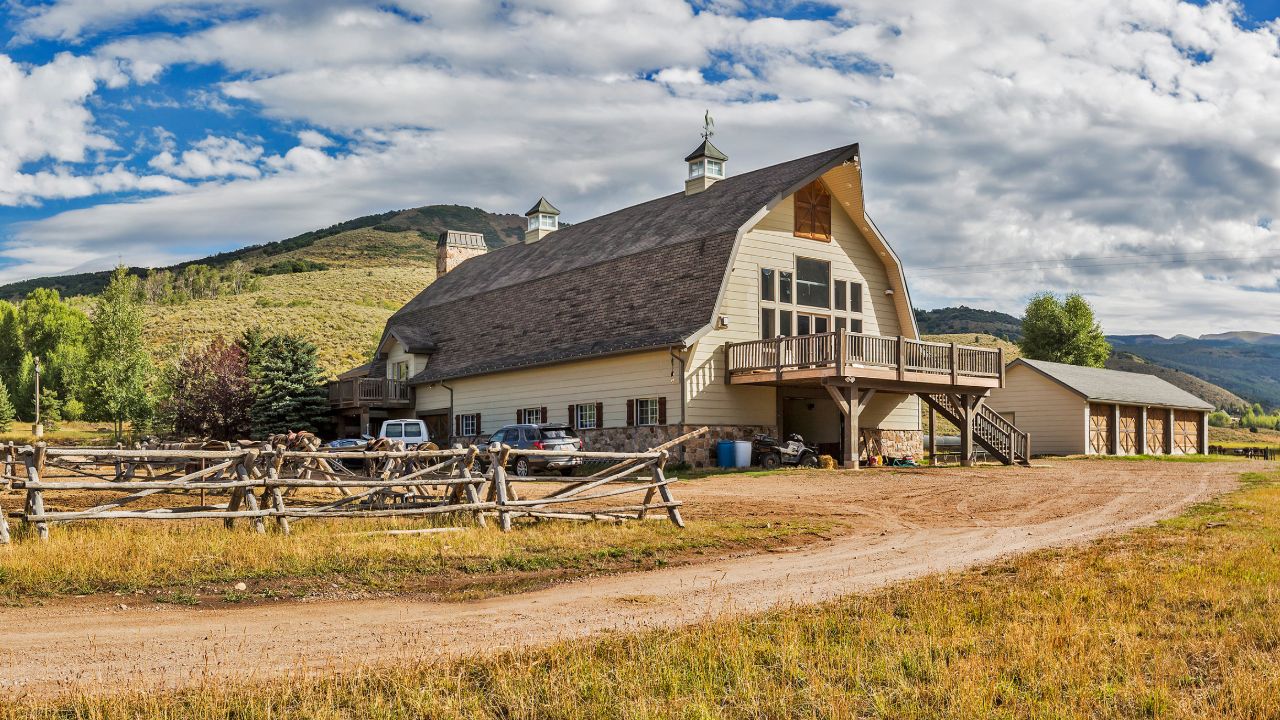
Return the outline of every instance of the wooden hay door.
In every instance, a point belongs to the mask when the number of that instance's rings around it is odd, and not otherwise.
[[[1141,408],[1130,406],[1120,406],[1118,431],[1119,449],[1120,454],[1137,454],[1139,450],[1139,427],[1141,423]]]
[[[1163,408],[1148,408],[1146,423],[1146,431],[1147,453],[1154,455],[1165,454],[1170,451],[1165,445],[1167,421],[1167,411]]]
[[[1090,404],[1090,420],[1089,424],[1090,432],[1090,451],[1095,454],[1109,454],[1113,452],[1110,442],[1112,409],[1110,405]]]
[[[1174,450],[1179,453],[1186,454],[1196,454],[1199,450],[1200,426],[1203,417],[1201,413],[1194,411],[1176,410],[1174,414]]]

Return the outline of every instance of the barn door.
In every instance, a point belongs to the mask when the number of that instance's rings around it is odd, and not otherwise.
[[[1139,427],[1141,423],[1141,407],[1121,406],[1118,430],[1119,450],[1120,454],[1137,454],[1139,450]]]
[[[1193,411],[1176,410],[1174,416],[1174,448],[1176,452],[1187,454],[1196,454],[1199,450],[1200,425],[1203,414]]]
[[[1112,450],[1110,444],[1112,410],[1111,406],[1096,404],[1090,404],[1090,448],[1092,453],[1099,454],[1111,454]]]
[[[1165,454],[1170,451],[1165,446],[1165,437],[1167,422],[1167,411],[1163,408],[1149,408],[1147,415],[1146,424],[1147,452],[1154,455]]]

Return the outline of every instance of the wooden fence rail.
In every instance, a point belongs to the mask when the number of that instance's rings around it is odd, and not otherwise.
[[[522,450],[503,445],[424,450],[396,448],[377,451],[322,451],[314,443],[299,451],[266,442],[220,450],[195,449],[53,448],[43,445],[0,448],[0,470],[9,488],[25,492],[24,509],[8,516],[0,506],[0,545],[11,542],[7,516],[22,520],[40,540],[48,540],[51,525],[73,521],[221,519],[229,530],[242,518],[257,532],[266,532],[269,521],[281,532],[290,533],[292,521],[326,518],[361,518],[471,516],[481,525],[495,517],[505,532],[516,518],[610,521],[643,520],[660,511],[675,526],[685,525],[665,471],[669,449],[707,431],[704,427],[646,452],[585,452]],[[575,458],[590,462],[616,461],[585,477],[515,476],[506,470],[517,456]],[[118,492],[122,496],[87,508],[61,508],[46,505],[63,494]],[[143,508],[127,506],[156,495],[199,498],[195,503]],[[339,498],[301,497],[300,490],[333,489]],[[643,496],[618,504],[623,495]]]

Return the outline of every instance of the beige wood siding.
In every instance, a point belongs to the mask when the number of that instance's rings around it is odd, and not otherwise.
[[[407,353],[401,343],[397,341],[391,340],[391,346],[387,352],[387,377],[392,377],[393,369],[396,363],[407,361],[409,362],[409,378],[425,368],[425,356],[421,356]]]
[[[568,404],[587,403],[604,403],[604,427],[626,426],[626,400],[645,397],[667,397],[667,424],[679,423],[679,385],[671,380],[671,363],[667,352],[659,351],[563,363],[537,368],[511,371],[455,380],[448,383],[454,390],[454,414],[481,413],[482,432],[488,433],[515,422],[517,409],[532,407],[547,407],[549,422],[568,422]],[[422,411],[449,407],[449,391],[438,385],[434,387],[418,386],[417,411]]]
[[[1087,404],[1082,397],[1027,366],[1015,365],[1006,373],[1006,387],[993,390],[987,404],[996,412],[1016,414],[1018,428],[1031,434],[1032,453],[1064,455],[1086,453],[1087,427],[1085,411]]]
[[[786,198],[742,236],[720,305],[720,314],[729,319],[727,328],[710,331],[690,350],[688,364],[688,422],[696,424],[746,424],[773,425],[777,414],[774,388],[725,385],[724,344],[760,339],[760,292],[759,275],[761,268],[794,271],[796,256],[830,261],[833,279],[861,283],[863,332],[895,336],[905,327],[910,334],[910,322],[900,324],[896,304],[884,292],[890,288],[887,270],[844,208],[833,202],[831,242],[794,237],[794,198]],[[915,396],[885,396],[874,400],[862,427],[902,430],[920,430],[919,401]],[[821,309],[793,306],[789,309],[824,314]]]

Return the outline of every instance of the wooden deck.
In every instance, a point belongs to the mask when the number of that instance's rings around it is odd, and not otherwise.
[[[380,378],[351,378],[329,383],[329,402],[331,408],[340,409],[370,407],[393,408],[406,408],[412,406],[412,395],[408,384],[402,381]]]
[[[1004,363],[1003,350],[867,334],[830,332],[823,334],[783,337],[726,345],[727,381],[731,384],[785,384],[830,378],[838,382],[855,382],[864,388],[878,383],[919,388],[994,388],[1003,386]]]

